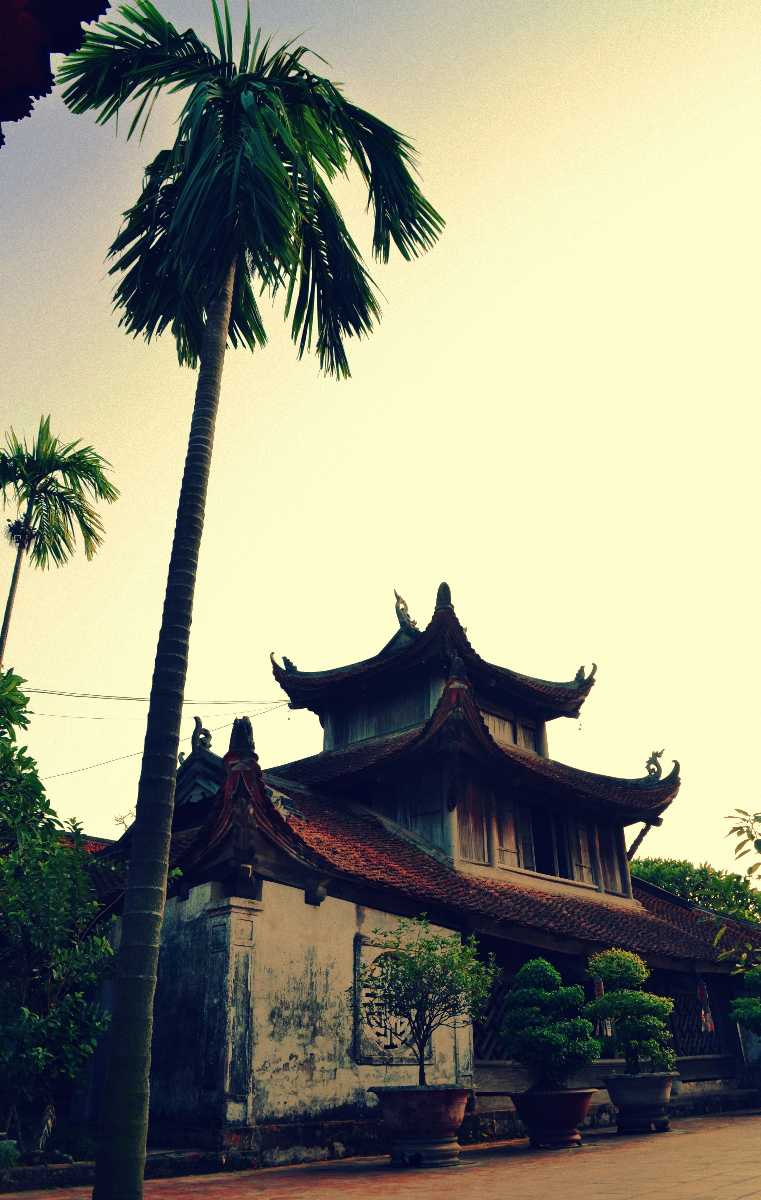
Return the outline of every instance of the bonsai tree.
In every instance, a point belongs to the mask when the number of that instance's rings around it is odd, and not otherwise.
[[[365,1013],[375,1021],[379,1012],[410,1030],[407,1036],[402,1035],[402,1044],[413,1048],[417,1060],[420,1086],[426,1086],[425,1059],[431,1037],[440,1028],[461,1028],[480,1015],[487,1001],[498,972],[491,955],[485,963],[479,958],[476,938],[473,934],[464,941],[458,933],[436,934],[424,914],[415,919],[401,919],[392,931],[373,930],[381,951],[371,964],[363,965],[358,975],[358,985]]]
[[[745,972],[743,977],[745,994],[732,1001],[731,1008],[731,1018],[756,1035],[761,1036],[761,964],[750,968]]]
[[[532,1090],[554,1090],[563,1088],[569,1075],[599,1057],[601,1045],[595,1037],[592,1022],[583,1016],[585,996],[581,985],[564,985],[557,969],[544,958],[534,958],[525,963],[517,973],[512,988],[507,994],[503,1030],[506,1054],[524,1065],[533,1076]]]
[[[586,1005],[586,1012],[594,1020],[610,1020],[612,1024],[612,1041],[615,1052],[626,1059],[626,1074],[637,1075],[647,1070],[655,1072],[672,1070],[675,1062],[671,1035],[667,1022],[673,1008],[672,999],[640,990],[650,974],[649,966],[636,954],[619,948],[612,948],[592,955],[588,961],[588,973],[591,978],[601,980],[606,992]]]

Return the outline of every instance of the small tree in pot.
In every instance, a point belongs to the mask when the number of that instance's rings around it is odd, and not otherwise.
[[[592,1019],[611,1021],[614,1051],[625,1059],[626,1074],[608,1077],[605,1082],[612,1100],[617,1107],[619,1132],[663,1132],[669,1129],[668,1108],[673,1080],[675,1059],[668,1020],[673,1008],[673,999],[640,990],[651,973],[644,960],[630,951],[613,948],[591,956],[588,962],[589,976],[602,982],[604,993],[589,1003],[587,1013]]]
[[[381,1019],[393,1019],[406,1033],[401,1035],[402,1044],[412,1049],[418,1064],[418,1086],[371,1088],[381,1101],[384,1122],[392,1133],[392,1160],[412,1165],[448,1165],[456,1161],[460,1150],[455,1136],[464,1114],[469,1089],[456,1086],[427,1086],[426,1059],[432,1036],[440,1029],[466,1028],[483,1010],[498,972],[491,955],[485,963],[479,957],[475,936],[463,940],[458,933],[435,933],[425,915],[413,920],[401,919],[392,931],[373,930],[380,951],[373,962],[360,968],[357,981],[363,1014],[374,1025]]]
[[[563,986],[561,975],[553,965],[541,957],[526,962],[516,974],[513,986],[507,996],[503,1034],[506,1053],[527,1068],[534,1081],[528,1092],[514,1094],[512,1098],[521,1119],[527,1127],[532,1145],[546,1147],[577,1145],[582,1140],[577,1127],[584,1119],[596,1089],[568,1089],[565,1085],[569,1076],[599,1057],[601,1046],[595,1037],[592,1023],[583,1014],[585,1003],[584,989],[578,985]]]

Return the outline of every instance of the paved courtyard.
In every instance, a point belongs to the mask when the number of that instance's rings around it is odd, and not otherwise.
[[[533,1153],[513,1143],[504,1148],[468,1150],[459,1169],[435,1171],[392,1170],[377,1159],[358,1159],[305,1166],[148,1181],[145,1188],[147,1200],[369,1200],[440,1200],[451,1196],[461,1200],[531,1200],[642,1200],[665,1196],[669,1200],[761,1200],[761,1114],[676,1121],[670,1134],[620,1138],[615,1135],[592,1138],[579,1150]],[[89,1187],[20,1194],[27,1200],[81,1200],[91,1195]]]

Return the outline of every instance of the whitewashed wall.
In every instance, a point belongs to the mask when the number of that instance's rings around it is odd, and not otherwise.
[[[253,1096],[255,1119],[260,1122],[292,1117],[325,1117],[374,1103],[366,1090],[375,1084],[417,1084],[417,1066],[359,1065],[352,1057],[354,1021],[351,991],[353,985],[355,934],[371,937],[373,929],[392,929],[397,919],[389,914],[329,897],[318,908],[305,904],[303,892],[276,883],[264,882],[261,911],[255,916],[253,999],[254,1013]],[[472,1038],[470,1028],[438,1031],[433,1040],[433,1057],[426,1070],[428,1083],[472,1082]]]

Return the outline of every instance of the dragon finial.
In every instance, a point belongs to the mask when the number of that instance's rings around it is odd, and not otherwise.
[[[394,589],[396,614],[401,630],[418,632],[417,622],[410,615],[407,603],[401,595]]]
[[[195,715],[194,721],[195,728],[191,736],[191,743],[192,753],[202,749],[208,751],[211,747],[211,734],[209,730],[204,727],[201,718]]]
[[[287,673],[293,673],[298,671],[298,669],[294,663],[285,655],[282,656],[283,662],[283,666],[281,669],[276,660],[274,652],[270,651],[270,658],[273,670],[277,678],[277,672],[283,670]]]
[[[656,780],[661,778],[662,774],[662,768],[660,760],[664,752],[664,748],[659,751],[653,751],[646,763],[646,772],[649,777]]]
[[[590,683],[594,680],[597,669],[597,664],[593,662],[589,675],[586,675],[585,670],[585,665],[583,664],[579,667],[574,680],[577,684]]]
[[[246,716],[234,720],[232,728],[229,746],[229,750],[239,753],[255,753],[253,733],[252,725],[250,719]]]

